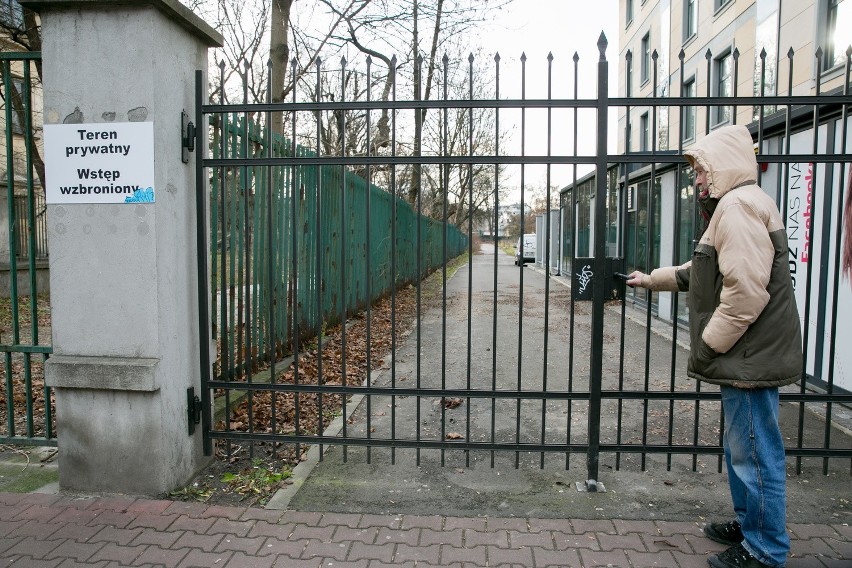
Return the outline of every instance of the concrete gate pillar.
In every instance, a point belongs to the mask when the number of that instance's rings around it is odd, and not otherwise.
[[[200,389],[199,349],[208,349],[209,334],[199,333],[194,160],[200,159],[206,148],[197,148],[187,164],[182,163],[181,112],[194,113],[194,70],[207,70],[207,47],[221,46],[222,37],[176,0],[25,0],[20,3],[40,13],[43,42],[44,123],[102,127],[109,123],[152,123],[154,203],[53,203],[48,205],[53,354],[46,365],[46,382],[55,388],[61,489],[156,496],[184,484],[204,465],[200,429],[188,434],[187,388]],[[110,157],[103,156],[103,167],[108,169]]]

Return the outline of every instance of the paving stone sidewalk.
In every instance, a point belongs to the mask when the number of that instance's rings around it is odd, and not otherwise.
[[[0,566],[47,567],[203,567],[360,568],[442,566],[459,568],[482,567],[599,567],[634,568],[657,567],[687,568],[707,566],[707,555],[725,548],[703,537],[698,524],[685,522],[557,519],[489,518],[321,513],[210,506],[204,504],[145,499],[78,497],[62,495],[0,493]],[[793,556],[788,563],[788,568],[852,568],[852,528],[848,525],[791,525]]]

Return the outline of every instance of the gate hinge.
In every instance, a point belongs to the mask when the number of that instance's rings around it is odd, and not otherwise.
[[[188,434],[193,435],[195,431],[195,426],[201,422],[202,408],[202,403],[199,397],[195,393],[194,387],[189,387],[187,390],[188,428]]]
[[[185,165],[189,160],[189,152],[193,152],[195,148],[196,129],[194,124],[189,120],[189,116],[185,111],[181,111],[181,131],[182,161]]]

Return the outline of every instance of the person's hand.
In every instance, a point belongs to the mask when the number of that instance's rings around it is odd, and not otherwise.
[[[642,281],[645,274],[640,271],[634,271],[628,275],[628,279],[626,281],[626,285],[633,287],[642,287]]]

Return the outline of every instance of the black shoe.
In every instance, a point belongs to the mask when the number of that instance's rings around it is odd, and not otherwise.
[[[750,554],[740,543],[717,555],[708,556],[709,565],[714,568],[771,568],[769,565],[761,562]]]
[[[744,538],[741,529],[741,524],[736,520],[725,523],[713,523],[705,524],[703,531],[707,537],[714,541],[731,546],[736,545],[742,542]]]

